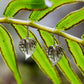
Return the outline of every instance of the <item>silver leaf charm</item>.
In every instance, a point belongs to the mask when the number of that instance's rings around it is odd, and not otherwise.
[[[52,45],[48,47],[47,54],[49,59],[52,63],[52,66],[56,65],[60,59],[61,59],[63,55],[63,50],[64,52],[63,48],[59,45]]]
[[[22,39],[19,43],[19,48],[25,55],[25,59],[27,59],[32,55],[36,48],[36,41],[32,38],[26,39],[28,38],[24,39],[26,38]]]

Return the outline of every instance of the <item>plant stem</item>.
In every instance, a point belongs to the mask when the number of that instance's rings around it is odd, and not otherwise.
[[[6,17],[2,18],[0,18],[0,23],[7,23],[14,24],[25,25],[30,26],[37,29],[46,31],[52,33],[53,33],[66,38],[76,42],[84,45],[84,40],[81,39],[72,35],[66,33],[57,29],[52,28],[45,26],[35,23],[32,21],[28,21],[15,19],[10,18]]]

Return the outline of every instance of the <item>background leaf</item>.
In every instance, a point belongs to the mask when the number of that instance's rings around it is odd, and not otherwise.
[[[84,1],[84,0],[49,0],[51,1],[53,5],[50,7],[42,11],[33,11],[30,15],[29,19],[33,21],[36,21],[37,22],[43,18],[48,14],[53,11],[59,7],[63,5],[77,2],[81,2]]]
[[[61,59],[58,63],[57,65],[62,72],[65,76],[66,77],[70,80],[71,83],[76,84],[81,84],[80,80],[79,79],[72,69],[69,61],[65,54],[65,52],[63,56]],[[52,34],[49,33],[45,31],[41,30],[39,30],[40,35],[44,42],[47,47],[49,47],[49,46],[54,44],[54,40],[55,40],[56,45],[57,43],[57,42],[54,37],[54,39],[53,38]]]
[[[11,1],[10,1],[5,10],[4,15],[5,16],[12,17],[18,12],[21,10],[25,9],[26,10],[39,10],[44,9],[48,6],[45,5],[45,1],[43,0],[19,0],[21,1],[17,0],[13,0]]]
[[[74,61],[80,70],[83,74],[84,76],[84,56],[83,51],[80,45],[77,43],[73,41],[66,39],[66,42],[69,50],[74,60]]]
[[[81,37],[84,41],[84,33]]]
[[[17,84],[22,84],[21,78],[18,70],[16,58],[16,54],[14,48],[12,38],[7,30],[1,25],[0,26],[0,51],[3,58],[6,63],[11,70],[14,74],[15,77],[17,81]]]
[[[36,62],[44,73],[47,74],[48,77],[52,79],[51,80],[55,83],[53,84],[60,84],[60,82],[58,74],[54,66],[53,68],[50,62],[47,57],[46,53],[39,42],[38,41],[34,34],[30,31],[29,34],[30,39],[31,37],[35,39],[37,42],[37,46],[35,52],[34,52],[32,57]],[[13,24],[13,26],[16,31],[21,39],[26,37],[27,31],[26,27],[21,25],[17,25]]]
[[[84,21],[84,8],[81,9],[70,13],[66,16],[59,22],[58,23],[56,26],[57,29],[66,30],[67,30],[75,26]]]

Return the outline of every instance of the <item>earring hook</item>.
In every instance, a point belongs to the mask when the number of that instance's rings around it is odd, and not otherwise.
[[[27,34],[26,38],[29,39],[29,27],[27,25]]]

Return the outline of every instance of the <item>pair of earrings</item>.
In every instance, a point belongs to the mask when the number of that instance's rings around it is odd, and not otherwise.
[[[29,38],[29,28],[27,28],[27,34],[26,38],[23,38],[19,43],[19,49],[25,54],[25,58],[28,59],[34,52],[36,48],[36,43],[35,39],[31,38]],[[47,55],[52,64],[52,66],[56,65],[61,58],[62,58],[63,54],[63,48],[59,45],[54,45],[56,44],[49,46],[47,50]]]

